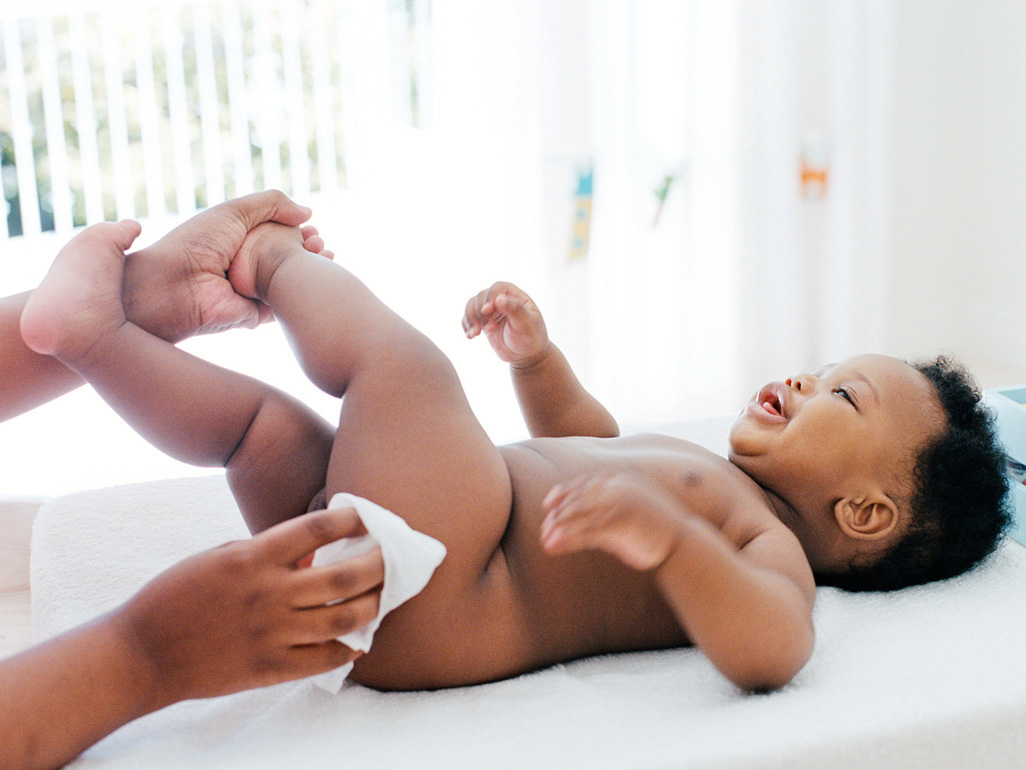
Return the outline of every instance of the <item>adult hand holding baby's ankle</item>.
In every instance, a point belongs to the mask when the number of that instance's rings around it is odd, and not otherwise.
[[[260,303],[236,293],[227,279],[229,266],[251,230],[265,222],[275,222],[294,227],[308,220],[312,212],[277,191],[264,191],[226,202],[197,214],[150,246],[132,254],[126,264],[123,299],[128,319],[153,334],[173,343],[201,333],[211,333],[233,328],[252,328],[272,318],[270,311]]]

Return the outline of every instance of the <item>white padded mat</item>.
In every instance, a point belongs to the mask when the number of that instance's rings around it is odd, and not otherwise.
[[[820,588],[816,607],[817,645],[813,659],[790,686],[770,695],[748,695],[731,686],[694,650],[635,653],[580,661],[490,685],[423,693],[381,693],[354,686],[333,697],[304,681],[213,700],[183,703],[123,728],[75,761],[73,768],[345,768],[349,767],[628,768],[1026,768],[1026,549],[1010,541],[978,571],[951,582],[884,595],[852,595]],[[38,637],[49,637],[120,603],[153,575],[191,552],[247,535],[222,476],[157,482],[88,492],[56,499],[40,510],[34,530],[32,571],[34,623]],[[721,450],[727,422],[721,418],[661,428]]]

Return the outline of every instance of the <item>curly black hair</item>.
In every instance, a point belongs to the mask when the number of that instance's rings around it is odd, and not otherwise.
[[[953,577],[971,569],[993,551],[1011,520],[1004,449],[998,438],[993,413],[981,402],[981,393],[966,370],[948,357],[940,356],[935,359],[911,364],[933,384],[946,417],[946,429],[919,453],[914,470],[915,488],[911,501],[912,520],[907,534],[879,559],[869,565],[855,565],[844,574],[822,576],[817,582],[851,591],[878,591],[893,590]]]

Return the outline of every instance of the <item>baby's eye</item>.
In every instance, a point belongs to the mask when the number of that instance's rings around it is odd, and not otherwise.
[[[850,391],[846,388],[843,387],[835,389],[835,392],[845,399],[854,406],[855,405],[854,400]]]

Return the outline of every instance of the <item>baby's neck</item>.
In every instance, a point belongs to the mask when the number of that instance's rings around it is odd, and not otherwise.
[[[766,487],[761,487],[771,505],[777,518],[783,523],[802,541],[805,534],[805,528],[801,518],[794,507],[788,502],[777,494]]]
[[[795,507],[789,502],[777,494],[768,489],[763,487],[764,492],[776,516],[797,538],[813,570],[817,571],[822,568],[819,557],[824,551],[819,536],[808,523],[807,519],[800,515]]]

